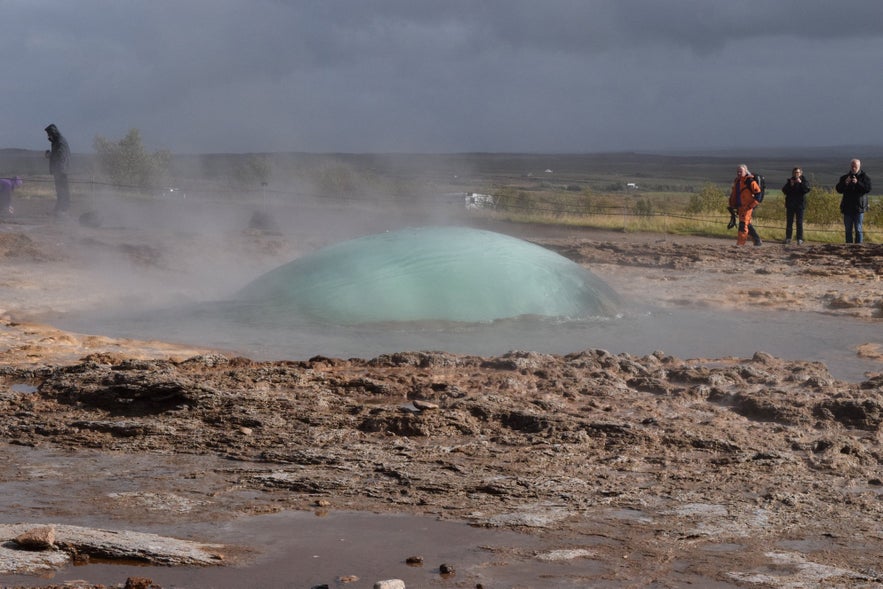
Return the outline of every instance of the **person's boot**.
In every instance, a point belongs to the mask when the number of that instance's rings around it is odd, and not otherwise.
[[[762,241],[760,237],[759,236],[755,236],[754,239],[754,246],[760,246],[762,245]]]

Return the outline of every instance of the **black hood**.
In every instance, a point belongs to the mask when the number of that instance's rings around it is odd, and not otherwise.
[[[50,138],[57,138],[60,134],[59,130],[55,124],[50,124],[44,129],[47,134]]]

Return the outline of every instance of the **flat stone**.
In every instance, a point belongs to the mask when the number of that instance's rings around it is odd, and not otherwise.
[[[36,575],[49,573],[71,564],[74,555],[96,556],[106,560],[134,561],[163,566],[216,566],[224,563],[220,545],[205,544],[152,534],[120,530],[107,530],[65,525],[36,526],[32,524],[20,523],[16,524],[0,524],[0,574]],[[31,546],[44,545],[48,548],[47,540],[53,540],[52,545],[56,550],[44,549],[40,551],[16,549],[19,538],[34,542]]]

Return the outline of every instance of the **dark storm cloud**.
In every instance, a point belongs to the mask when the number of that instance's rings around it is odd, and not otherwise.
[[[41,128],[56,121],[78,150],[89,150],[95,134],[116,138],[135,126],[151,147],[185,151],[576,151],[686,149],[741,146],[826,145],[878,142],[873,122],[879,85],[875,60],[883,49],[883,3],[872,0],[719,1],[715,0],[551,0],[343,1],[217,0],[118,2],[112,0],[9,2],[0,3],[12,27],[0,40],[5,69],[14,81],[6,91],[4,146],[43,147]]]

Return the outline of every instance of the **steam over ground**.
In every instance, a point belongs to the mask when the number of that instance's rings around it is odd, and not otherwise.
[[[56,235],[57,256],[76,257],[88,272],[75,298],[60,292],[45,304],[63,310],[74,306],[148,308],[152,306],[227,298],[259,274],[311,251],[346,239],[412,226],[457,224],[466,220],[462,194],[444,193],[447,187],[434,190],[432,180],[425,181],[412,175],[417,171],[410,168],[402,178],[378,178],[352,166],[323,158],[305,172],[277,167],[264,186],[241,187],[224,175],[223,181],[210,179],[204,165],[178,165],[172,187],[139,192],[77,179],[74,184],[75,211],[70,218],[56,224],[47,213],[52,204],[41,199],[23,200],[9,228],[32,223]],[[38,300],[28,305],[39,308]]]

